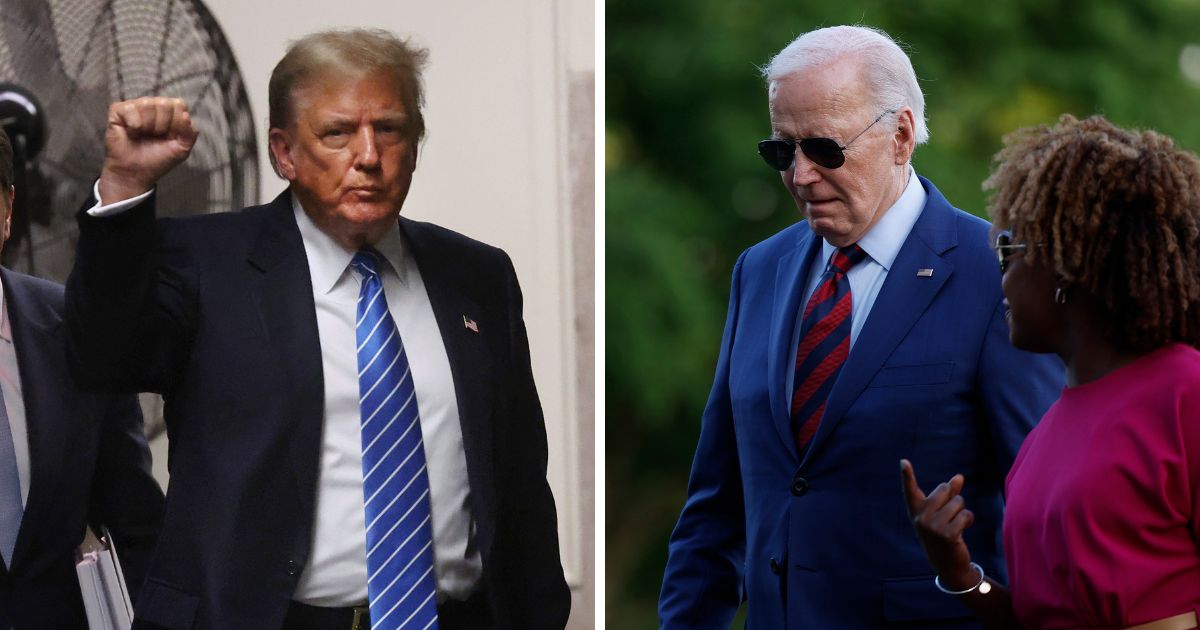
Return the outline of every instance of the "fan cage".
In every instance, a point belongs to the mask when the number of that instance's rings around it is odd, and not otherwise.
[[[70,270],[78,236],[75,215],[88,200],[104,159],[104,131],[110,103],[152,94],[183,98],[201,134],[188,160],[158,183],[158,212],[162,216],[223,212],[259,203],[259,169],[253,118],[247,94],[234,55],[213,16],[199,0],[50,0],[46,2],[0,0],[0,81],[26,88],[42,105],[47,133],[45,147],[27,163],[26,190],[17,190],[13,237],[3,250],[3,263],[11,268],[62,282]]]

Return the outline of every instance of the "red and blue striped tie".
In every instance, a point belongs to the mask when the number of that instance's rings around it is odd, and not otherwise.
[[[826,401],[849,352],[851,331],[852,295],[846,273],[867,255],[858,245],[854,244],[835,251],[816,289],[809,299],[802,316],[801,333],[796,357],[794,387],[791,409],[792,427],[798,450],[802,454],[816,431],[825,408]]]

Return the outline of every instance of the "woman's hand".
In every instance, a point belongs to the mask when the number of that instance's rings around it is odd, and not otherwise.
[[[952,590],[962,590],[970,588],[979,582],[980,577],[977,571],[970,566],[970,554],[962,535],[964,530],[974,522],[974,515],[966,506],[961,494],[965,479],[961,474],[957,474],[948,481],[940,484],[927,496],[918,485],[911,463],[905,459],[901,459],[902,485],[909,516],[929,560],[945,588]]]

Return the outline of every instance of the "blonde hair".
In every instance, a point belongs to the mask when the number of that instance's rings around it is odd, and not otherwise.
[[[286,53],[272,71],[268,86],[269,127],[284,128],[294,120],[296,91],[332,72],[345,74],[382,71],[392,75],[404,91],[402,95],[407,112],[412,118],[412,137],[419,142],[424,137],[425,127],[422,111],[424,100],[422,73],[428,61],[428,51],[381,29],[353,29],[349,30],[329,30],[310,34],[290,44]],[[268,152],[272,166],[279,172],[274,155]]]

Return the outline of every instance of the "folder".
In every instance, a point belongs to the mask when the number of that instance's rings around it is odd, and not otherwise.
[[[83,542],[76,551],[76,570],[90,630],[130,630],[133,618],[133,610],[114,545],[107,528],[102,529],[103,537],[98,539],[88,527]]]

